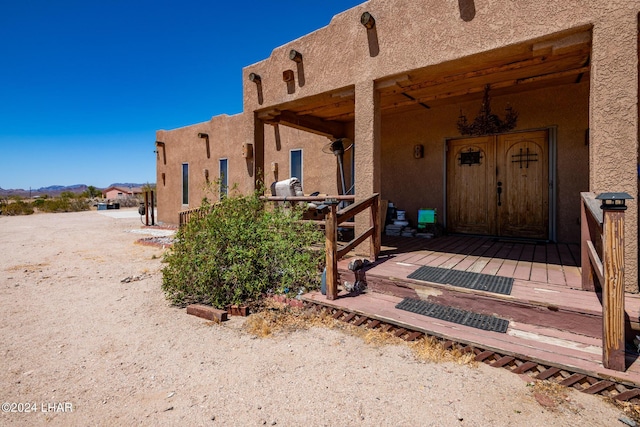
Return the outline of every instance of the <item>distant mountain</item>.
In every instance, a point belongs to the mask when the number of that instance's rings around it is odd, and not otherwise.
[[[63,192],[68,191],[79,194],[85,192],[88,188],[88,186],[84,184],[78,184],[69,186],[53,185],[36,189],[27,190],[23,189],[4,189],[0,188],[0,197],[16,196],[25,197],[33,197],[45,195],[52,197],[58,196]],[[141,187],[147,184],[129,183],[116,183],[109,186],[109,187],[113,186],[129,188],[129,186],[134,187]],[[96,187],[97,189],[102,190],[102,188]]]

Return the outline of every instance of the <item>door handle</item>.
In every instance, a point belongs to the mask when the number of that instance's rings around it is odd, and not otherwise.
[[[498,206],[501,206],[501,200],[502,186],[502,182],[498,181],[500,182],[497,182],[497,188],[498,202]]]

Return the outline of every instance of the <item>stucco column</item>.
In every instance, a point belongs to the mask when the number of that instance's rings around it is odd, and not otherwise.
[[[589,180],[590,191],[597,193],[606,192],[627,192],[635,198],[628,205],[625,218],[625,290],[632,292],[638,292],[638,213],[637,209],[638,183],[637,169],[638,149],[638,116],[637,103],[638,93],[637,40],[638,23],[636,15],[624,11],[595,24],[593,30],[590,105],[590,136],[589,157],[590,161]]]
[[[379,96],[375,89],[373,81],[369,80],[355,84],[355,131],[354,135],[355,151],[355,189],[356,201],[362,200],[374,193],[380,193],[381,172],[380,168],[381,162],[381,120]],[[368,212],[363,212],[356,217],[356,236],[370,228],[370,216]],[[356,253],[369,255],[369,245],[367,241],[356,249]]]

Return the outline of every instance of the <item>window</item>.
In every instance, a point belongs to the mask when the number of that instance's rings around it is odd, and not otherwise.
[[[183,163],[182,166],[182,204],[184,205],[188,205],[189,203],[189,166],[187,163]]]
[[[220,200],[228,195],[228,159],[220,159],[219,162],[220,189]]]
[[[297,177],[301,185],[303,184],[303,168],[302,149],[295,150],[290,150],[290,177]]]

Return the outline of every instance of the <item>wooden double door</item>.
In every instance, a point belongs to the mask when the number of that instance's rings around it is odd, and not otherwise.
[[[486,136],[451,140],[447,141],[447,227],[450,232],[536,239],[549,239],[549,138],[548,131],[532,131],[527,132]]]

